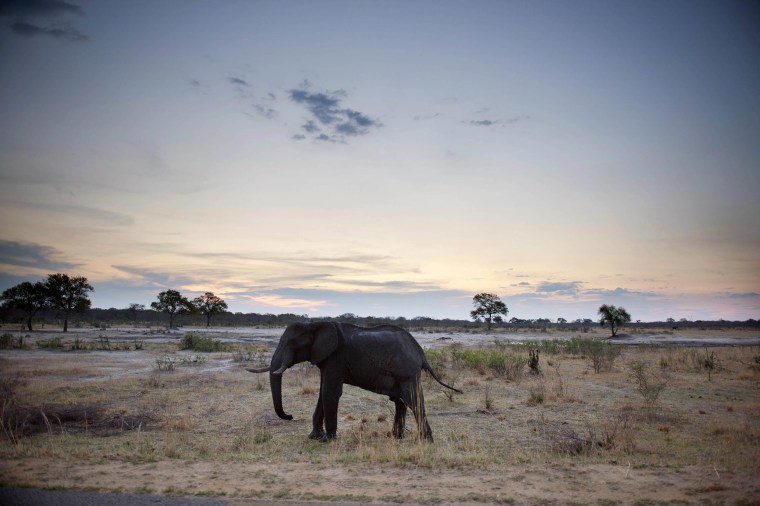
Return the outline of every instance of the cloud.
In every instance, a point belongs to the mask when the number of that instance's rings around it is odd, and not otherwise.
[[[728,294],[729,299],[730,298],[737,299],[751,299],[760,298],[760,294],[759,294],[755,292],[749,292],[745,293],[732,293]]]
[[[0,264],[22,267],[29,267],[50,270],[62,270],[71,269],[79,266],[79,264],[64,261],[57,258],[61,255],[60,251],[53,247],[32,243],[19,242],[0,240]]]
[[[247,88],[251,86],[247,81],[239,77],[231,77],[227,80],[232,84],[240,87],[244,87]]]
[[[84,206],[40,203],[19,203],[20,207],[39,209],[58,214],[65,214],[117,226],[129,226],[134,223],[134,219],[130,216],[97,208],[93,208]]]
[[[307,80],[303,82],[300,88],[288,90],[288,94],[291,101],[306,108],[313,118],[308,120],[301,128],[315,140],[331,142],[345,142],[346,137],[354,137],[368,134],[372,128],[378,128],[382,126],[380,122],[361,112],[348,108],[342,107],[342,101],[347,97],[347,93],[341,89],[333,91],[315,92],[310,91],[310,84]]]
[[[423,115],[417,115],[412,118],[416,121],[426,120],[430,120],[438,117],[441,116],[441,113],[433,113],[435,114]]]
[[[30,37],[41,35],[47,35],[58,39],[71,41],[75,42],[87,40],[89,38],[68,24],[62,24],[46,27],[38,26],[23,20],[19,20],[10,25],[11,30],[14,34]]]
[[[500,122],[497,120],[469,120],[468,124],[476,126],[480,126],[489,127],[497,124]]]
[[[578,281],[568,282],[551,282],[545,281],[536,286],[535,291],[537,293],[549,293],[555,295],[565,295],[578,296],[582,282]]]
[[[84,10],[79,6],[75,4],[61,0],[4,0],[0,5],[0,16],[46,16],[64,14],[73,14],[84,15]]]
[[[268,108],[258,104],[255,104],[254,108],[258,114],[268,119],[271,119],[277,116],[277,111],[271,108]]]
[[[495,119],[482,119],[476,120],[462,121],[462,123],[467,124],[478,127],[490,127],[500,125],[503,127],[508,124],[512,124],[529,119],[531,118],[526,115],[520,115],[509,118],[505,120]],[[475,113],[481,113],[486,112],[489,110],[484,108]]]
[[[68,15],[84,15],[85,11],[78,5],[61,0],[4,0],[0,5],[0,16],[16,18],[8,26],[13,34],[26,37],[47,36],[57,39],[75,42],[88,40],[88,36],[80,32],[67,21],[56,21],[51,24],[40,24],[37,20],[46,21]],[[28,18],[34,18],[36,22],[31,22]]]
[[[639,297],[657,297],[659,294],[652,292],[639,291],[618,287],[614,289],[590,289],[585,291],[586,294],[594,296],[611,297],[636,296]]]

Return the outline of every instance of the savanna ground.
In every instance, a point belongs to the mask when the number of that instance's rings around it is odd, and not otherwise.
[[[135,329],[75,330],[67,334],[48,329],[28,334],[0,329],[11,348],[24,336],[23,349],[0,349],[0,392],[3,430],[0,439],[0,486],[225,497],[243,501],[257,499],[445,504],[456,503],[535,504],[760,504],[760,333],[756,330],[692,331],[693,340],[713,343],[725,338],[751,345],[707,347],[607,344],[599,339],[608,335],[602,328],[578,337],[561,333],[526,342],[534,336],[499,334],[417,334],[438,374],[466,392],[452,395],[429,378],[422,383],[435,443],[417,442],[411,413],[407,421],[408,436],[400,442],[390,437],[394,404],[379,395],[346,385],[340,406],[338,440],[327,444],[307,440],[318,392],[318,368],[298,365],[284,374],[284,407],[296,419],[283,422],[273,412],[267,374],[253,375],[243,368],[265,363],[283,329],[236,334],[236,330],[166,333]],[[529,353],[537,348],[539,375],[530,372]],[[673,332],[661,331],[661,342],[674,338]],[[179,350],[181,342],[197,349]]]

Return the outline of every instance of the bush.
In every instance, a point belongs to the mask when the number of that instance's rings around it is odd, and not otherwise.
[[[498,349],[494,350],[469,350],[452,349],[452,359],[456,365],[478,370],[483,374],[488,370],[497,375],[502,376],[510,380],[516,380],[520,378],[524,367],[527,363],[527,358]]]
[[[631,379],[634,381],[637,389],[642,396],[645,404],[647,408],[652,409],[655,407],[659,396],[667,384],[666,378],[662,376],[657,377],[649,371],[649,363],[642,360],[633,361],[629,366]]]
[[[5,333],[1,335],[0,336],[0,349],[9,349],[13,348],[13,340],[14,342],[13,336],[9,333]]]
[[[433,370],[437,372],[445,370],[447,359],[447,354],[445,350],[439,349],[425,349],[425,355],[427,360]]]
[[[568,347],[572,350],[591,359],[595,373],[606,371],[610,371],[616,358],[621,354],[621,350],[619,346],[601,340],[590,338],[577,336],[570,340]]]
[[[229,347],[224,345],[220,340],[212,339],[211,337],[202,335],[194,332],[189,332],[183,336],[180,342],[180,350],[191,350],[205,352],[213,352],[226,351]]]
[[[42,348],[59,349],[63,348],[63,343],[61,337],[56,336],[49,339],[50,340],[37,341],[37,347]]]

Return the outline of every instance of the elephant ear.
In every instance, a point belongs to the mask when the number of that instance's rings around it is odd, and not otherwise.
[[[337,350],[340,343],[340,338],[335,324],[327,322],[317,324],[314,333],[314,341],[311,350],[310,362],[317,365],[326,359]]]

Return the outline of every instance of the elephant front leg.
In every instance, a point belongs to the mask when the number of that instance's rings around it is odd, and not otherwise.
[[[337,416],[339,400],[342,393],[342,381],[336,380],[332,380],[323,378],[321,390],[321,401],[324,416],[325,432],[321,440],[325,442],[336,438],[337,434]]]
[[[324,426],[324,411],[322,401],[321,387],[320,389],[320,393],[315,410],[314,410],[312,422],[313,422],[313,430],[309,435],[309,439],[321,440],[325,434],[323,426]]]
[[[402,439],[404,435],[406,415],[407,409],[405,403],[398,399],[392,399],[394,402],[396,407],[393,426],[392,432],[393,436],[397,439]]]

